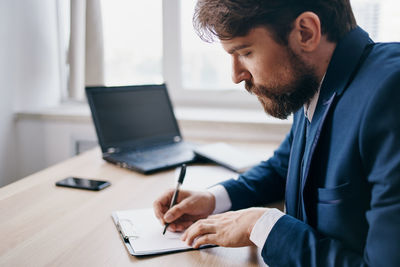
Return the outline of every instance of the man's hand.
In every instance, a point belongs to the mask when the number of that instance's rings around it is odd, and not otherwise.
[[[206,219],[199,220],[188,228],[183,235],[181,239],[193,247],[198,248],[202,245],[209,244],[213,244],[226,247],[238,247],[254,245],[250,240],[250,234],[256,222],[267,210],[267,208],[250,208],[242,210],[229,212],[210,216]]]
[[[177,204],[170,209],[169,209],[172,197],[174,193],[174,189],[171,189],[166,192],[153,203],[153,206],[156,217],[160,220],[162,224],[169,223],[168,230],[173,231],[182,231],[199,219],[205,218],[213,212],[215,207],[215,197],[210,192],[204,191],[194,191],[180,190],[178,197]]]

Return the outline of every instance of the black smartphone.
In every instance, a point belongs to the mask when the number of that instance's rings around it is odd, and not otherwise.
[[[68,177],[64,179],[57,182],[56,181],[56,186],[60,186],[74,188],[83,189],[87,190],[98,191],[107,187],[111,185],[108,181],[104,181],[87,179],[74,177]]]

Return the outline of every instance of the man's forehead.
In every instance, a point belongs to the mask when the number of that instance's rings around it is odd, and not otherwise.
[[[269,34],[265,27],[258,27],[251,30],[244,36],[235,37],[227,40],[220,40],[221,43],[224,49],[230,54],[232,54],[239,50],[244,49],[250,47],[256,43],[258,41],[260,41],[260,38],[263,39],[268,35],[269,37]]]
[[[240,44],[232,45],[228,45],[224,46],[223,44],[223,46],[228,53],[231,54],[232,54],[242,49],[244,49],[250,47],[251,47],[252,44],[250,43],[242,43]]]
[[[254,43],[254,41],[249,35],[239,37],[235,37],[231,39],[225,40],[220,40],[221,43],[224,49],[230,54],[232,54],[239,50],[249,47]]]

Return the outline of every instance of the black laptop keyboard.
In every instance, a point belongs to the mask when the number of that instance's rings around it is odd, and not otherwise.
[[[180,143],[176,144],[166,145],[160,147],[156,147],[148,149],[141,151],[135,151],[124,154],[124,158],[138,163],[143,162],[156,162],[160,161],[164,162],[168,162],[169,160],[173,161],[179,158],[187,158],[189,153],[191,156],[193,152],[188,147],[185,143]]]

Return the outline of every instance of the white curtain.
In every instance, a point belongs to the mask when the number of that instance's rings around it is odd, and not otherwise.
[[[104,85],[104,55],[103,30],[100,0],[71,0],[71,10],[70,37],[68,57],[69,66],[68,97],[75,100],[82,100],[85,98],[84,85]]]

